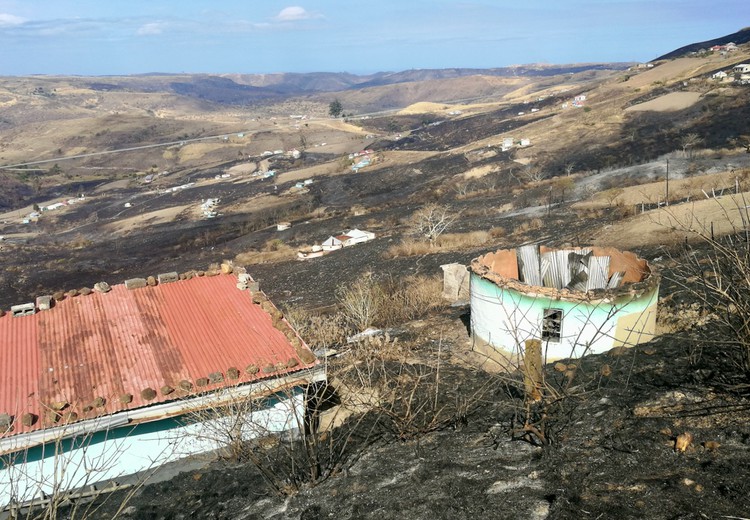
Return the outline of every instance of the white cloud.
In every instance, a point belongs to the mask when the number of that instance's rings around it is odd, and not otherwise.
[[[320,15],[306,11],[303,7],[297,6],[290,6],[281,10],[275,18],[276,21],[283,22],[288,22],[311,19],[320,17]]]
[[[11,14],[5,13],[0,13],[0,27],[6,26],[10,26],[19,25],[25,22],[26,20],[20,17]]]
[[[136,32],[137,36],[141,36],[158,35],[163,33],[166,24],[162,22],[154,22],[150,23],[147,23],[139,27]]]

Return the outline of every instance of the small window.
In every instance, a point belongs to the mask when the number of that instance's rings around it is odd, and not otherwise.
[[[562,332],[562,325],[563,311],[560,309],[546,309],[543,314],[542,333],[542,339],[549,341],[558,342],[561,340]]]

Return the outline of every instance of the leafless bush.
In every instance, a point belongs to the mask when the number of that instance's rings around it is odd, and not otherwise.
[[[409,362],[410,348],[387,335],[366,340],[353,353],[353,357],[334,368],[335,375],[348,390],[348,407],[367,411],[379,419],[380,427],[399,440],[410,440],[430,432],[450,427],[457,427],[464,423],[472,409],[482,403],[485,397],[498,382],[491,380],[476,389],[465,391],[459,388],[448,388],[441,378],[446,367],[439,353],[431,363]]]
[[[459,215],[446,206],[440,205],[435,203],[431,203],[426,205],[412,215],[410,224],[413,234],[427,240],[432,244],[457,220]]]
[[[381,308],[383,298],[382,289],[371,273],[365,273],[350,284],[340,286],[336,291],[338,303],[347,322],[358,331],[363,331],[373,324]]]
[[[438,276],[409,276],[402,279],[389,278],[382,283],[381,295],[383,299],[377,319],[378,324],[384,326],[398,325],[424,316],[431,311],[445,305],[444,301],[441,296],[442,290],[442,279]]]
[[[250,463],[257,469],[270,490],[277,495],[294,495],[304,486],[315,486],[341,470],[378,437],[377,421],[366,424],[367,417],[362,414],[340,421],[332,420],[338,426],[333,429],[318,429],[317,419],[323,401],[332,399],[336,391],[326,382],[308,386],[305,396],[300,389],[269,389],[265,397],[248,398],[239,396],[219,407],[208,408],[194,414],[193,420],[202,425],[197,435],[201,441],[213,442],[217,448],[233,461]],[[309,409],[305,412],[305,402],[309,403]]]
[[[109,430],[99,431],[107,440],[107,447],[97,447],[98,440],[93,432],[81,432],[71,426],[70,431],[65,425],[58,437],[44,446],[42,459],[38,459],[35,447],[0,456],[0,497],[10,502],[6,509],[8,516],[0,508],[0,517],[15,520],[83,520],[100,516],[99,511],[106,506],[111,511],[110,518],[120,518],[129,503],[158,468],[160,460],[166,460],[172,453],[157,453],[151,464],[130,483],[118,486],[114,483],[105,486],[100,481],[110,478],[121,457],[126,455],[128,435],[122,437]],[[118,501],[112,506],[108,503],[114,500]],[[6,507],[4,501],[0,506]]]
[[[750,374],[750,210],[744,196],[734,197],[732,204],[724,205],[717,201],[723,212],[722,228],[730,227],[730,233],[722,235],[714,232],[714,223],[701,222],[694,214],[687,222],[675,219],[676,225],[700,242],[698,249],[686,246],[677,259],[677,266],[670,277],[689,298],[700,305],[700,313],[714,318],[712,324],[719,329],[709,344],[723,347],[723,351],[732,355],[739,368]]]
[[[343,314],[339,312],[321,314],[311,312],[299,306],[289,306],[285,309],[284,316],[300,334],[307,344],[315,350],[330,348],[344,343],[352,331]]]

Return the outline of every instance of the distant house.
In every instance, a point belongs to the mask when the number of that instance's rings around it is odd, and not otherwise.
[[[338,238],[340,239],[345,238],[342,241],[344,247],[347,247],[372,240],[375,238],[375,233],[363,231],[356,228],[349,231],[343,236]]]
[[[736,51],[737,49],[737,45],[733,42],[728,42],[730,43],[726,44],[725,49],[727,51]]]
[[[572,103],[572,106],[577,107],[582,107],[586,101],[587,97],[585,94],[580,94],[582,95],[575,96]]]
[[[742,63],[744,64],[739,64],[734,67],[733,70],[734,73],[745,74],[750,74],[750,63]]]
[[[726,47],[723,45],[716,45],[709,48],[709,50],[713,52],[718,52],[726,50]]]
[[[323,251],[330,251],[337,250],[343,248],[343,241],[339,237],[331,236],[326,239],[326,240],[322,242],[321,247]]]
[[[502,151],[507,151],[514,147],[514,141],[512,137],[508,137],[503,139],[502,146]]]
[[[526,138],[520,140],[519,145],[522,147],[526,147],[531,145],[531,143],[530,139]]]
[[[728,77],[728,75],[726,72],[722,71],[718,71],[711,76],[713,78],[711,79],[722,80]]]
[[[247,440],[263,432],[295,431],[303,421],[306,387],[325,378],[325,371],[307,346],[245,272],[225,274],[212,270],[181,280],[177,273],[160,274],[157,282],[139,278],[112,287],[102,282],[74,296],[72,292],[54,302],[50,296],[37,297],[37,301],[12,307],[12,312],[0,317],[0,341],[4,350],[0,375],[0,508],[11,502],[20,503],[131,474],[221,447],[208,435],[224,418],[192,415],[203,410],[217,410],[237,400],[262,399],[246,416],[248,423],[237,434]]]

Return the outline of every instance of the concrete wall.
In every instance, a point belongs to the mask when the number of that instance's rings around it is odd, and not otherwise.
[[[474,340],[484,342],[511,353],[521,354],[526,340],[543,338],[541,331],[544,311],[551,308],[563,310],[561,339],[557,341],[544,341],[543,346],[547,361],[570,357],[576,358],[586,354],[605,352],[616,346],[630,346],[650,340],[655,333],[658,286],[639,296],[626,294],[609,301],[587,302],[556,300],[506,289],[472,272],[471,277],[471,326]]]
[[[232,425],[237,424],[243,438],[247,440],[261,436],[300,428],[304,417],[304,393],[300,388],[286,394],[273,396],[262,409],[251,411],[244,408],[243,419],[238,421],[232,416],[220,416],[215,412],[203,412],[82,435],[43,445],[0,457],[0,508],[13,501],[22,503],[44,494],[48,495],[156,468],[165,463],[224,448],[228,442],[227,433],[232,431]]]

